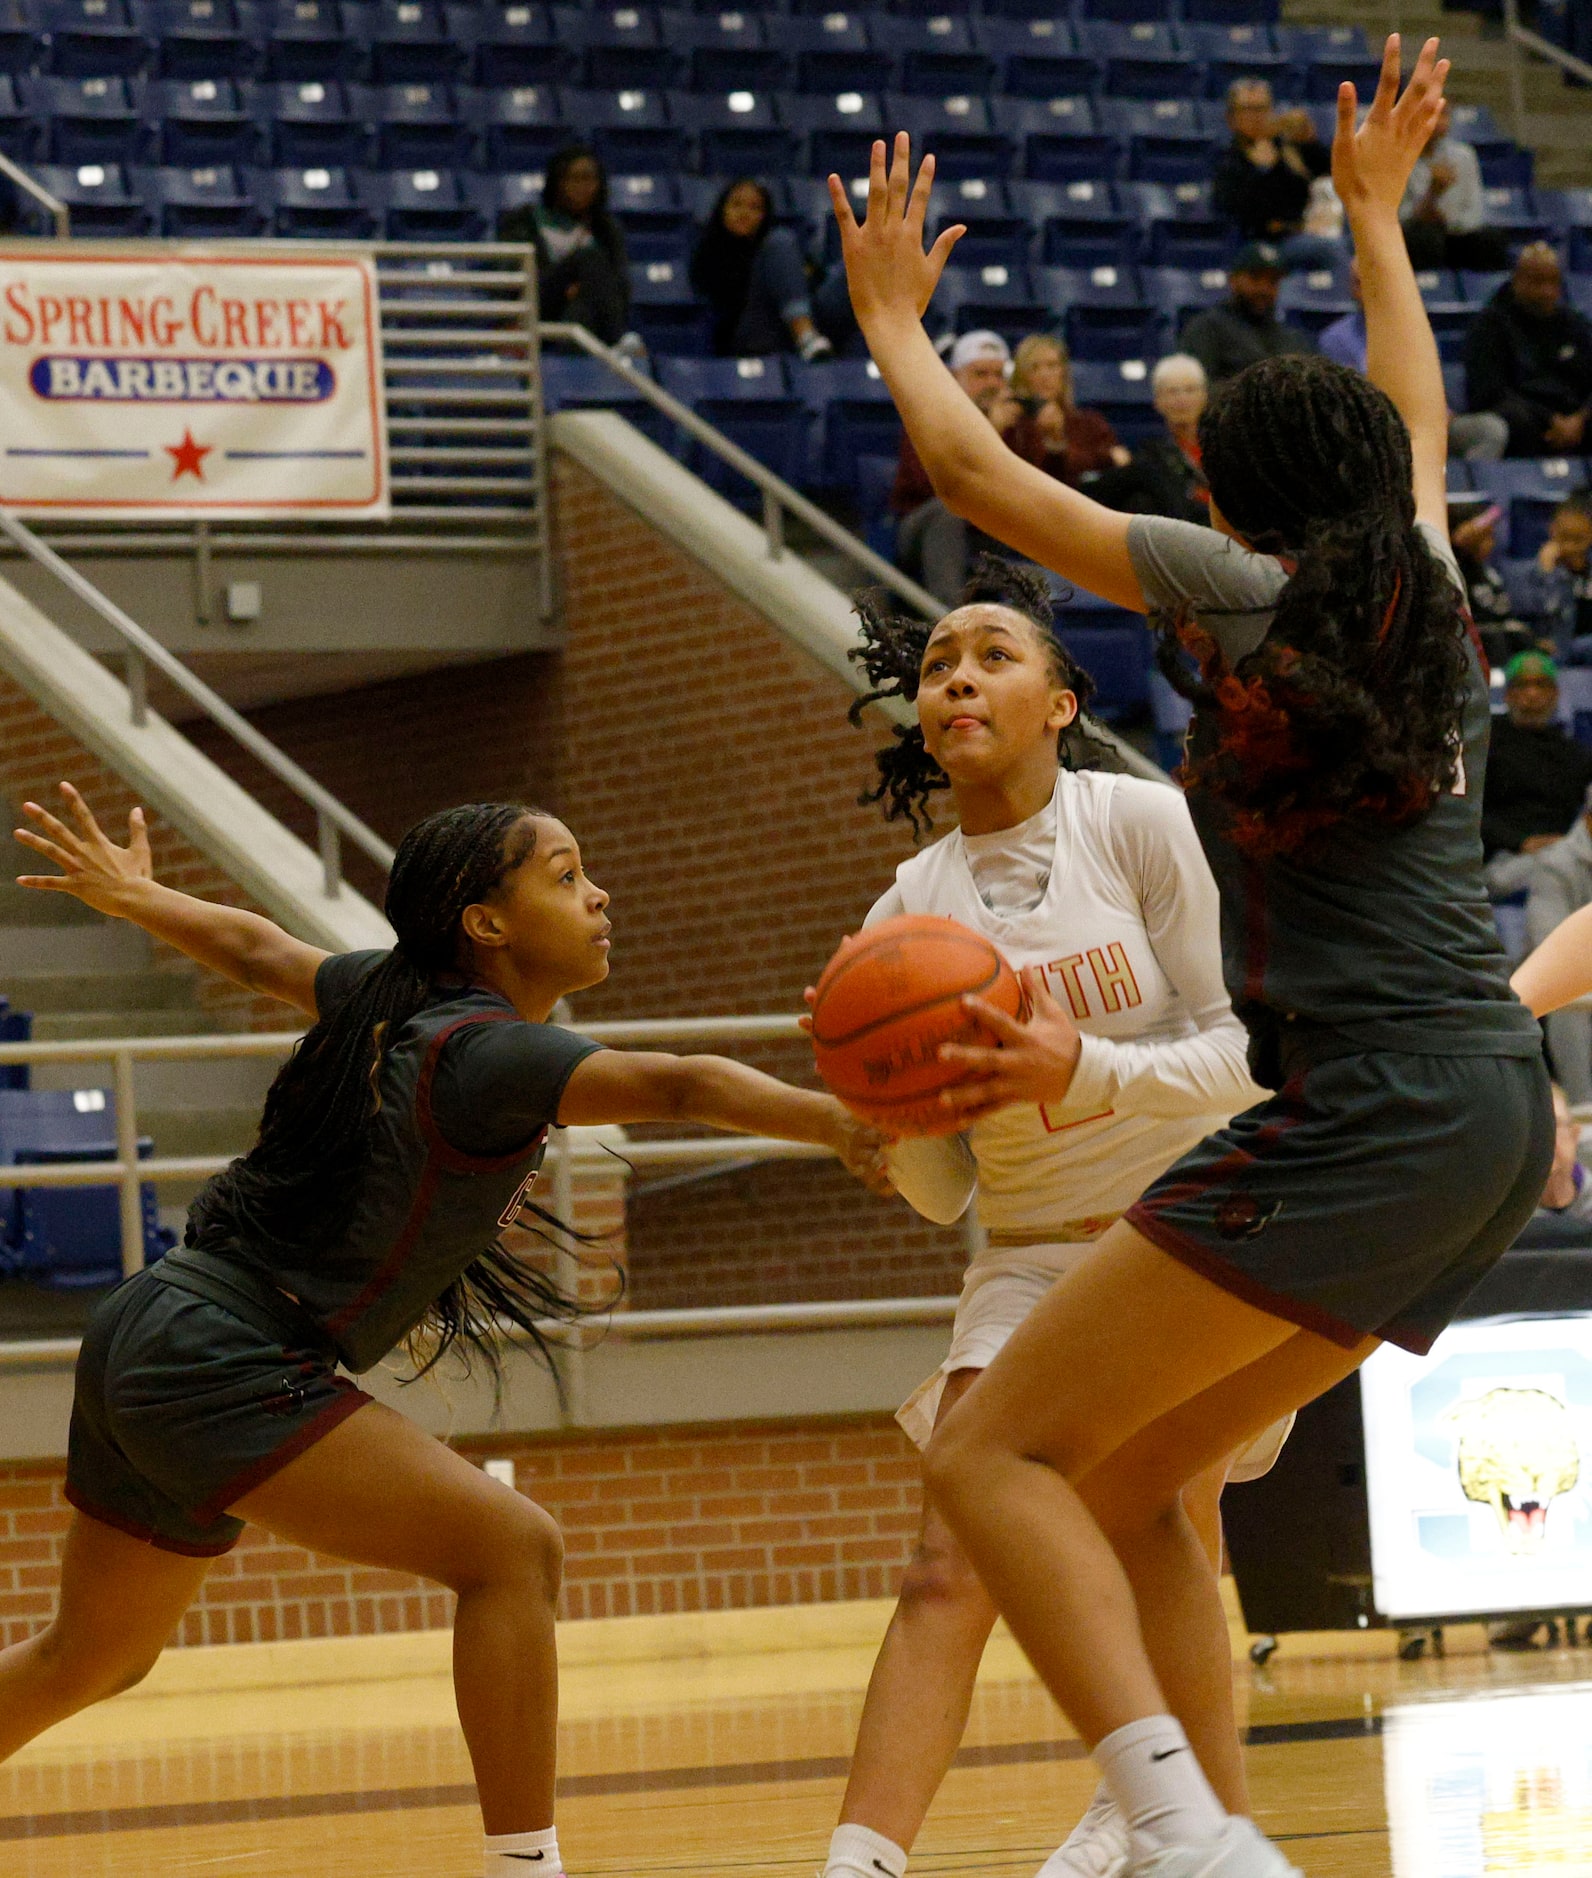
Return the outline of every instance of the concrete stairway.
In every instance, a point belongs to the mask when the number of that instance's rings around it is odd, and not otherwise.
[[[1283,0],[1283,19],[1294,24],[1361,25],[1374,47],[1394,24],[1407,40],[1417,43],[1435,33],[1443,39],[1445,53],[1454,61],[1448,91],[1457,102],[1489,105],[1503,133],[1514,134],[1510,84],[1511,49],[1496,25],[1473,13],[1443,9],[1435,0],[1400,0],[1391,8],[1367,8],[1347,0]],[[1526,110],[1523,141],[1537,152],[1536,180],[1545,187],[1570,187],[1592,184],[1592,90],[1566,86],[1557,68],[1528,57],[1522,59]]]

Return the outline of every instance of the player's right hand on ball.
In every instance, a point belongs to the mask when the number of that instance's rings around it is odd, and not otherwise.
[[[119,911],[128,886],[153,878],[152,859],[143,809],[136,807],[129,814],[128,847],[119,849],[105,834],[75,787],[63,780],[59,790],[76,826],[75,830],[32,800],[23,803],[23,812],[35,826],[15,829],[14,838],[61,868],[61,874],[18,876],[18,884],[39,890],[67,892],[99,910],[112,913]]]
[[[870,1190],[882,1197],[893,1196],[895,1189],[887,1164],[888,1138],[875,1127],[857,1117],[836,1099],[836,1131],[833,1146],[843,1165]]]

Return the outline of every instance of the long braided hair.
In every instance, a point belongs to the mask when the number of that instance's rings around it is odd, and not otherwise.
[[[208,1182],[190,1209],[185,1243],[216,1252],[241,1243],[289,1248],[308,1261],[330,1252],[354,1223],[380,1101],[380,1079],[388,1049],[430,998],[437,979],[462,970],[466,943],[459,924],[466,908],[483,900],[535,851],[539,810],[513,802],[461,806],[429,817],[407,832],[394,858],[384,906],[398,944],[363,976],[347,997],[306,1033],[270,1086],[254,1148]],[[457,1343],[481,1355],[496,1375],[499,1319],[509,1320],[549,1359],[537,1320],[572,1319],[587,1312],[540,1273],[493,1242],[431,1305],[409,1343],[422,1374]],[[526,1208],[546,1227],[584,1238],[538,1207]]]
[[[1199,425],[1203,463],[1217,508],[1252,547],[1295,563],[1265,640],[1231,667],[1192,615],[1154,615],[1160,667],[1176,689],[1215,714],[1215,746],[1187,765],[1184,779],[1222,801],[1231,812],[1233,839],[1251,855],[1288,853],[1347,818],[1398,826],[1418,818],[1456,778],[1467,671],[1464,603],[1416,528],[1410,438],[1390,399],[1361,374],[1315,356],[1285,356],[1252,365],[1217,390]]]
[[[1058,754],[1065,767],[1076,768],[1088,733],[1081,716],[1094,688],[1089,675],[1075,662],[1056,633],[1050,585],[1038,571],[986,552],[977,556],[958,605],[995,604],[1020,614],[1033,625],[1050,662],[1055,682],[1076,695],[1079,715],[1058,736]],[[895,611],[885,588],[860,591],[854,600],[863,642],[849,656],[863,667],[872,688],[850,706],[849,720],[857,726],[867,705],[885,699],[917,700],[924,651],[936,623]],[[876,754],[877,784],[858,798],[864,804],[882,803],[886,820],[907,819],[919,840],[933,827],[928,804],[932,794],[950,788],[950,779],[928,751],[919,724],[893,726],[893,742]]]

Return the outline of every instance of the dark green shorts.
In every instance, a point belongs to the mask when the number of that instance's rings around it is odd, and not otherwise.
[[[309,1317],[262,1279],[178,1252],[122,1284],[96,1307],[86,1328],[76,1374],[66,1482],[66,1496],[81,1512],[162,1549],[193,1556],[221,1555],[235,1545],[245,1523],[225,1511],[372,1398],[336,1373],[334,1347]]]
[[[1174,1164],[1126,1214],[1137,1230],[1168,1253],[1247,1302],[1350,1348],[1370,1335],[1423,1354],[1532,1216],[1552,1162],[1554,1126],[1549,1079],[1541,1057],[1445,1056],[1365,1051],[1288,1069],[1288,1079],[1272,1099],[1236,1117]]]

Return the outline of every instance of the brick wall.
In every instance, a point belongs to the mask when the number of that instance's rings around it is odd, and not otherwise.
[[[896,1590],[919,1518],[919,1474],[915,1457],[900,1430],[885,1417],[851,1417],[804,1423],[757,1423],[580,1433],[529,1440],[502,1437],[470,1444],[473,1454],[514,1458],[518,1486],[559,1519],[567,1547],[562,1614],[576,1618],[702,1610],[889,1595]],[[238,1548],[217,1563],[175,1638],[181,1644],[264,1641],[441,1627],[451,1619],[451,1598],[420,1580],[321,1558],[249,1527]],[[60,1463],[0,1464],[0,1646],[21,1640],[48,1620],[58,1582],[60,1546],[71,1513],[62,1496]]]

